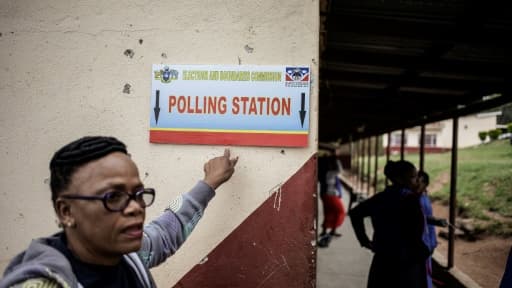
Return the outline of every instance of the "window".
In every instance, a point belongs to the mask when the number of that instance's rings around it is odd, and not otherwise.
[[[401,133],[391,134],[391,146],[401,146],[401,142],[402,136],[401,138],[402,134]],[[407,134],[405,134],[404,137],[404,146],[407,145]]]
[[[424,143],[426,147],[436,147],[437,141],[437,135],[435,134],[425,134],[425,136]],[[422,144],[421,143],[421,136],[419,136],[418,143]]]

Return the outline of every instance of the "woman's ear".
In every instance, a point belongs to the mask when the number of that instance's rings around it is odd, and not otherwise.
[[[63,227],[68,227],[72,225],[74,225],[75,221],[73,215],[72,217],[70,202],[65,200],[66,199],[58,198],[55,200],[54,207],[56,213],[60,223]]]

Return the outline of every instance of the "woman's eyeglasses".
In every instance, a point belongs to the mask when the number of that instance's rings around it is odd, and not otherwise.
[[[123,211],[128,206],[130,201],[133,200],[139,204],[143,208],[148,207],[154,202],[155,196],[155,189],[149,188],[144,188],[133,193],[129,193],[121,191],[115,191],[106,193],[100,196],[94,196],[76,195],[70,194],[64,195],[60,195],[61,198],[70,199],[85,200],[89,201],[96,200],[101,200],[104,206],[108,211],[115,212]]]

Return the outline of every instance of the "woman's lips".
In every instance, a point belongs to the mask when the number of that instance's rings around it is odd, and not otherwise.
[[[122,230],[122,233],[130,238],[141,238],[143,234],[143,228],[142,224],[138,225],[133,225],[126,228]]]

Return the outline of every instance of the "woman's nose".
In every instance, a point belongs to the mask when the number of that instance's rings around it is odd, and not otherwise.
[[[128,204],[126,208],[123,211],[124,214],[132,214],[136,215],[141,213],[144,212],[145,208],[143,208],[141,204],[140,204],[134,199],[130,199]]]

